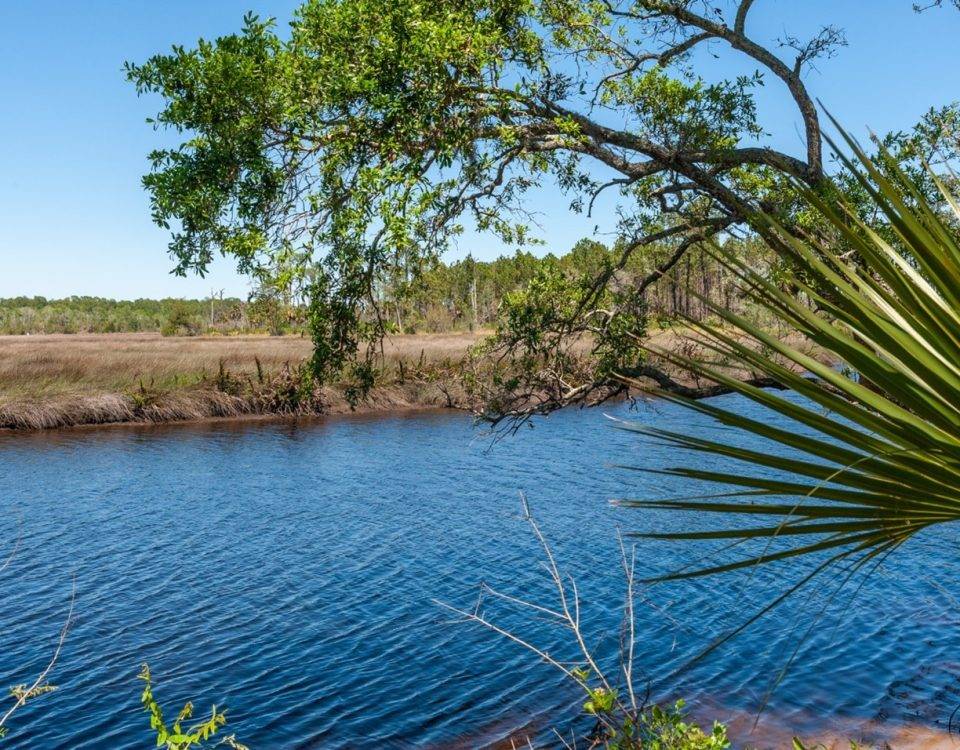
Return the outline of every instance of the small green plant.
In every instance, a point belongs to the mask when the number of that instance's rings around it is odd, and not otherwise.
[[[608,689],[604,687],[588,688],[589,697],[583,707],[586,712],[593,715],[606,714],[613,710],[617,696],[617,691]]]
[[[709,734],[705,733],[700,727],[686,720],[684,701],[678,700],[673,707],[662,708],[656,705],[643,715],[638,730],[640,741],[639,747],[649,750],[725,750],[731,746],[727,736],[727,731],[725,726],[715,721]],[[639,745],[623,745],[625,748]]]
[[[155,387],[154,381],[151,377],[149,384],[145,384],[142,378],[138,381],[138,387],[130,392],[129,395],[135,409],[140,410],[147,408],[156,404],[163,395],[162,391]]]
[[[243,385],[242,381],[227,370],[223,359],[219,359],[218,372],[213,381],[214,387],[220,392],[232,395],[240,395]]]
[[[154,696],[151,675],[148,665],[144,664],[139,675],[145,684],[141,699],[142,706],[150,715],[150,726],[156,733],[156,746],[166,748],[166,750],[186,750],[193,747],[199,748],[219,731],[226,723],[225,711],[218,711],[215,704],[212,708],[210,718],[185,730],[182,728],[183,722],[190,720],[193,715],[193,703],[188,701],[181,710],[172,726],[168,727],[164,720],[162,710]],[[221,743],[239,750],[244,747],[235,741],[235,737],[231,735]]]
[[[52,692],[58,689],[57,686],[44,683],[45,684],[29,687],[25,684],[16,685],[10,688],[10,695],[18,701],[26,701],[44,694]]]

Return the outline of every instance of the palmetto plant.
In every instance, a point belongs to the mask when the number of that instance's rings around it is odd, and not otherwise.
[[[663,392],[661,397],[764,441],[770,450],[760,450],[642,425],[626,425],[674,446],[742,462],[731,471],[712,471],[690,467],[668,468],[667,474],[725,485],[726,492],[706,497],[675,500],[624,500],[621,505],[715,514],[726,523],[719,529],[641,535],[686,540],[767,541],[737,559],[675,572],[665,578],[700,576],[815,553],[816,565],[778,601],[830,565],[845,560],[854,570],[888,553],[928,526],[960,519],[960,241],[951,222],[960,217],[960,207],[940,181],[932,177],[943,196],[945,210],[931,204],[886,153],[872,160],[854,140],[843,134],[852,156],[840,158],[875,204],[877,220],[863,221],[839,199],[801,189],[825,228],[802,240],[780,229],[771,218],[758,218],[760,229],[792,257],[792,271],[775,283],[717,246],[713,251],[740,279],[749,298],[832,357],[818,358],[734,312],[714,307],[718,323],[692,323],[707,348],[742,368],[772,377],[795,394],[761,389],[744,383],[725,369],[666,352],[657,353],[675,364],[716,381],[795,425],[748,417],[728,408]]]

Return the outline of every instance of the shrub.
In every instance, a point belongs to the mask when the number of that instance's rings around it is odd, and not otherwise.
[[[193,336],[199,333],[200,327],[196,320],[192,315],[187,305],[181,302],[177,302],[172,305],[166,320],[161,329],[162,336],[171,336],[184,335]]]

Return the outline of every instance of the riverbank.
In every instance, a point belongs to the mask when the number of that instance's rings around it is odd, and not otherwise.
[[[119,423],[154,423],[356,413],[374,413],[443,408],[470,408],[454,376],[465,353],[487,332],[393,336],[384,341],[384,357],[376,385],[361,403],[352,404],[347,385],[326,387],[304,400],[299,388],[298,369],[311,352],[311,342],[305,337],[233,336],[165,337],[155,333],[125,334],[62,334],[23,336],[0,336],[0,430],[36,430]],[[650,342],[666,350],[678,345],[679,336],[672,330],[655,333]],[[679,388],[700,388],[679,374],[673,373]]]
[[[134,395],[119,393],[107,393],[96,395],[66,395],[45,399],[23,399],[0,402],[0,430],[38,430],[113,424],[157,424],[175,422],[194,422],[228,419],[232,420],[295,417],[309,414],[324,415],[360,414],[443,408],[450,408],[439,389],[409,384],[405,386],[383,386],[374,388],[363,402],[353,408],[343,394],[333,389],[324,389],[323,408],[311,411],[265,408],[256,397],[239,396],[223,393],[213,388],[198,388],[161,394],[144,403]]]
[[[0,336],[0,429],[29,430],[116,423],[153,423],[308,413],[339,414],[434,408],[452,405],[440,385],[406,375],[418,368],[461,358],[481,334],[400,335],[386,340],[384,371],[391,373],[362,403],[353,408],[343,388],[324,388],[309,405],[299,407],[288,398],[297,367],[310,355],[310,340],[300,337],[239,336],[233,337],[165,337],[152,333],[135,334],[111,334]]]

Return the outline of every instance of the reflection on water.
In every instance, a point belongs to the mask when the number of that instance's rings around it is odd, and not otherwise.
[[[229,730],[253,748],[394,748],[509,747],[510,738],[533,734],[552,747],[551,730],[584,729],[574,719],[581,697],[548,667],[496,636],[449,620],[433,599],[469,606],[482,579],[508,592],[541,600],[551,593],[537,562],[537,545],[518,515],[517,492],[526,492],[561,561],[580,584],[586,625],[602,654],[615,655],[623,589],[617,558],[615,528],[669,529],[703,523],[691,518],[610,508],[612,497],[663,497],[703,490],[662,477],[613,468],[611,463],[664,467],[682,461],[675,451],[612,428],[599,411],[569,411],[539,423],[536,429],[490,445],[461,414],[425,414],[369,419],[110,429],[0,436],[0,535],[13,543],[20,518],[22,539],[15,561],[0,576],[0,686],[23,682],[45,666],[76,579],[77,620],[53,679],[61,689],[19,712],[7,748],[135,748],[150,740],[136,678],[140,662],[149,662],[167,711],[191,697],[199,709],[214,702],[228,706]],[[705,659],[669,678],[713,638],[737,624],[804,572],[789,566],[650,587],[638,609],[638,663],[654,696],[686,698],[698,715],[733,720],[734,735],[755,746],[778,746],[787,735],[908,735],[947,747],[943,732],[960,699],[960,607],[944,585],[957,580],[955,536],[946,528],[915,539],[866,579],[855,600],[843,593],[826,606],[833,575],[806,594],[793,598]],[[671,570],[692,559],[689,547],[646,541],[638,548],[638,567],[644,576]],[[667,406],[637,412],[615,405],[611,411],[679,429],[717,434],[722,429]],[[575,656],[564,636],[541,623],[502,612],[503,621],[565,659]],[[780,669],[795,652],[795,662],[780,680]],[[755,732],[756,711],[768,700]]]

